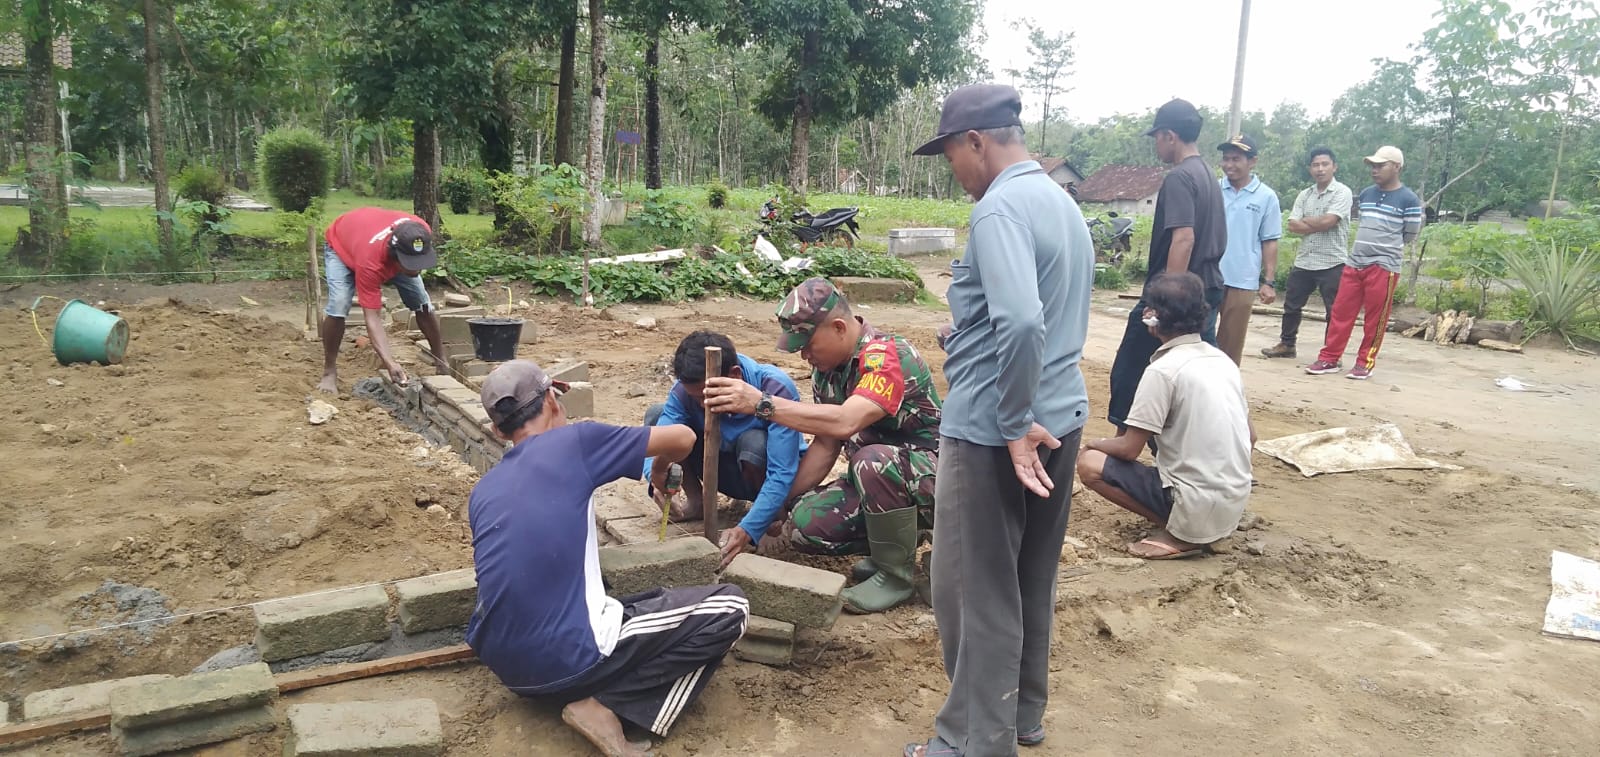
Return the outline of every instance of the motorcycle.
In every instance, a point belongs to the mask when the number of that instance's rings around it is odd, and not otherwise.
[[[1131,251],[1131,241],[1134,223],[1131,219],[1120,217],[1117,212],[1111,210],[1108,214],[1109,221],[1096,217],[1089,218],[1086,222],[1094,242],[1096,253],[1096,262],[1120,265],[1124,255]]]
[[[846,248],[853,248],[854,242],[859,239],[859,225],[855,219],[859,212],[858,207],[832,208],[818,215],[802,208],[791,215],[788,230],[800,241],[802,254],[810,245],[821,244],[829,246],[840,241]],[[758,216],[762,224],[769,229],[779,220],[779,201],[777,197],[763,204]]]

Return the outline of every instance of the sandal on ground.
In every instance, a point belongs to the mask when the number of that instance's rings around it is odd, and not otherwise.
[[[1041,724],[1032,728],[1025,730],[1019,730],[1016,739],[1017,743],[1022,746],[1036,746],[1042,743],[1045,739],[1045,727]]]
[[[1133,556],[1149,560],[1168,560],[1183,559],[1202,555],[1208,553],[1208,548],[1202,545],[1186,549],[1182,549],[1166,543],[1149,538],[1137,542],[1134,546],[1147,546],[1155,549],[1157,553],[1146,555],[1133,552],[1131,546],[1129,551]]]

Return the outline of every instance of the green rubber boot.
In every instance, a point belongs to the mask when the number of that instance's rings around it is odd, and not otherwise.
[[[860,583],[868,580],[878,572],[878,568],[870,556],[859,560],[851,567],[850,577],[853,582]]]
[[[845,609],[860,614],[883,612],[909,600],[915,595],[914,579],[918,520],[916,508],[907,507],[880,513],[866,513],[865,517],[872,562],[879,568],[871,578],[844,591],[841,596]]]

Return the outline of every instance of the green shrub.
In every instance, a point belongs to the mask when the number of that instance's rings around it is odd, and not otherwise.
[[[1136,253],[1132,253],[1125,257],[1121,267],[1121,273],[1127,280],[1140,282],[1144,281],[1148,274],[1148,267],[1146,258]]]
[[[1504,256],[1504,262],[1509,272],[1523,284],[1529,292],[1531,313],[1529,319],[1533,334],[1549,331],[1560,335],[1571,345],[1575,338],[1600,339],[1600,248],[1577,250],[1533,242],[1507,249]]]
[[[258,144],[257,168],[263,185],[280,209],[290,212],[303,212],[315,199],[326,196],[330,188],[333,157],[330,148],[316,133],[302,127],[283,127],[269,132],[263,136]]]
[[[1121,269],[1107,264],[1095,264],[1094,288],[1111,291],[1120,291],[1126,287],[1127,281]]]
[[[215,169],[202,164],[192,164],[178,175],[175,182],[177,196],[187,200],[204,202],[214,206],[220,206],[228,195],[228,185],[222,174]]]
[[[373,185],[374,195],[381,198],[390,199],[410,199],[413,194],[413,167],[408,163],[391,162],[385,165],[384,170],[374,176]]]
[[[713,209],[722,209],[726,207],[728,203],[730,191],[726,185],[720,182],[714,182],[707,187],[707,204]]]
[[[440,182],[440,195],[454,214],[464,215],[481,206],[488,197],[489,193],[486,175],[481,171],[470,169],[452,169],[445,170]]]
[[[629,220],[630,225],[636,226],[646,233],[649,243],[669,247],[681,246],[702,224],[693,207],[688,204],[663,195],[659,190],[652,190],[646,193],[642,209]]]

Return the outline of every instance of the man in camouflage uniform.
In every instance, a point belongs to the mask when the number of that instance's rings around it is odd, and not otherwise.
[[[718,412],[752,414],[816,437],[800,464],[790,493],[793,503],[787,530],[796,549],[821,554],[871,554],[856,569],[860,583],[844,592],[845,607],[858,612],[882,612],[907,600],[915,593],[913,579],[918,529],[931,528],[941,403],[928,365],[909,341],[880,331],[852,313],[843,295],[825,278],[811,278],[794,289],[776,311],[783,332],[777,348],[800,353],[814,367],[812,404],[770,396],[743,381],[707,379],[705,391],[706,407]],[[844,476],[830,483],[822,483],[843,451],[850,463]]]

